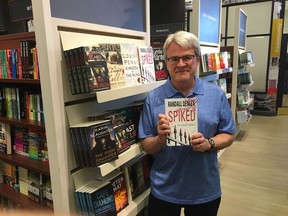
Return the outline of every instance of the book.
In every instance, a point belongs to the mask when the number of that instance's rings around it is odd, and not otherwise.
[[[94,46],[89,46],[81,47],[77,48],[80,55],[80,60],[82,67],[82,72],[87,80],[87,83],[90,90],[90,92],[95,92],[100,91],[107,90],[111,89],[109,74],[108,67],[106,59],[106,57],[103,52],[98,45],[92,45]]]
[[[36,202],[41,204],[42,198],[43,200],[43,196],[40,186],[41,188],[42,183],[42,179],[41,174],[38,173],[32,170],[28,170],[28,198]]]
[[[167,146],[177,146],[190,145],[190,138],[191,134],[198,131],[198,127],[197,104],[197,98],[171,98],[169,99],[165,99],[165,115],[167,116],[171,130],[171,134],[168,134],[166,141]]]
[[[148,155],[145,153],[143,153],[135,157],[131,160],[124,164],[123,167],[127,177],[130,191],[130,193],[132,200],[134,199],[144,192],[149,184],[145,183],[145,180],[143,166],[143,159]]]
[[[43,182],[43,205],[53,209],[53,200],[52,191],[51,180],[50,176],[43,175],[43,180],[42,178]]]
[[[164,80],[168,79],[169,75],[168,69],[167,69],[164,55],[163,48],[153,48],[154,65],[155,69],[155,73],[156,81]]]
[[[20,193],[24,194],[24,195],[28,196],[28,171],[27,169],[22,167],[18,167],[19,177],[19,189]]]
[[[126,179],[123,171],[115,170],[114,171],[103,177],[102,180],[110,182],[113,188],[115,204],[116,206],[116,212],[118,213],[124,209],[125,207],[129,205],[128,198],[128,192],[126,183]]]
[[[107,63],[110,85],[111,85],[111,89],[115,89],[126,86],[125,85],[125,73],[123,64],[123,60],[121,56],[121,48],[120,44],[104,43],[100,43],[99,46],[100,49],[103,53],[106,59]]]
[[[132,86],[141,84],[141,77],[140,68],[137,50],[137,46],[135,44],[129,43],[121,43],[120,46],[123,65],[125,77],[125,86]]]
[[[88,191],[86,195],[87,197],[89,208],[92,215],[103,216],[117,215],[116,210],[115,200],[114,197],[114,193],[112,185],[109,181],[103,181],[98,184],[91,190]]]
[[[226,93],[227,93],[227,82],[226,78],[219,78],[217,81],[218,86]]]
[[[110,120],[99,120],[97,121],[89,121],[80,123],[76,125],[69,127],[72,128],[77,128],[81,132],[76,136],[81,139],[78,141],[78,147],[76,151],[83,149],[84,154],[86,158],[90,158],[92,160],[88,163],[95,167],[118,158],[118,150],[117,148],[115,134],[113,130],[112,124]],[[85,161],[83,165],[87,166],[88,165]],[[73,133],[75,130],[70,131]],[[75,148],[74,144],[72,148]],[[86,156],[85,154],[86,151]]]
[[[4,153],[4,154],[8,155],[12,154],[12,150],[13,150],[12,146],[10,124],[2,122],[0,122],[0,152]]]
[[[155,70],[154,64],[153,49],[151,46],[138,46],[138,53],[140,65],[141,74],[142,82],[143,84],[148,83],[152,83],[156,81]]]

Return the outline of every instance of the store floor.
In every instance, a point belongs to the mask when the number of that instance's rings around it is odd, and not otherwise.
[[[220,207],[218,216],[284,216],[288,215],[288,115],[268,117],[266,116],[256,116],[254,115],[245,130],[241,130],[233,145],[227,148],[219,159],[219,164],[221,176],[222,193],[222,201]]]

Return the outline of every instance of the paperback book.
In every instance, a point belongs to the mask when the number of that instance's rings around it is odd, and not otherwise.
[[[198,131],[198,127],[197,104],[197,98],[171,98],[169,99],[165,99],[165,113],[168,119],[171,130],[171,133],[167,135],[167,139],[166,142],[167,146],[177,146],[190,145],[191,134],[192,134]]]

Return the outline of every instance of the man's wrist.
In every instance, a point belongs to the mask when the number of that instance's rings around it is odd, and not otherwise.
[[[207,149],[208,152],[212,151],[215,147],[215,142],[212,138],[209,138],[208,140],[207,138],[209,145],[210,143],[210,147],[208,151]]]

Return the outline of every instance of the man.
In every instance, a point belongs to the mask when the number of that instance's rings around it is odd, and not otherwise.
[[[166,83],[150,92],[145,101],[139,124],[139,136],[143,149],[149,154],[153,155],[154,161],[151,171],[151,192],[149,198],[149,216],[160,216],[158,215],[173,216],[180,215],[181,208],[184,208],[185,215],[211,216],[216,215],[220,204],[221,197],[220,178],[218,164],[217,151],[225,148],[231,145],[234,139],[234,134],[236,130],[230,107],[225,94],[218,86],[201,80],[195,76],[200,60],[200,46],[197,38],[192,33],[180,31],[168,36],[163,47],[166,63],[170,76]],[[164,102],[166,98],[190,98],[197,97],[198,127],[198,132],[191,135],[190,145],[176,147],[166,146],[166,135],[171,133],[167,117],[163,114],[165,113]]]

